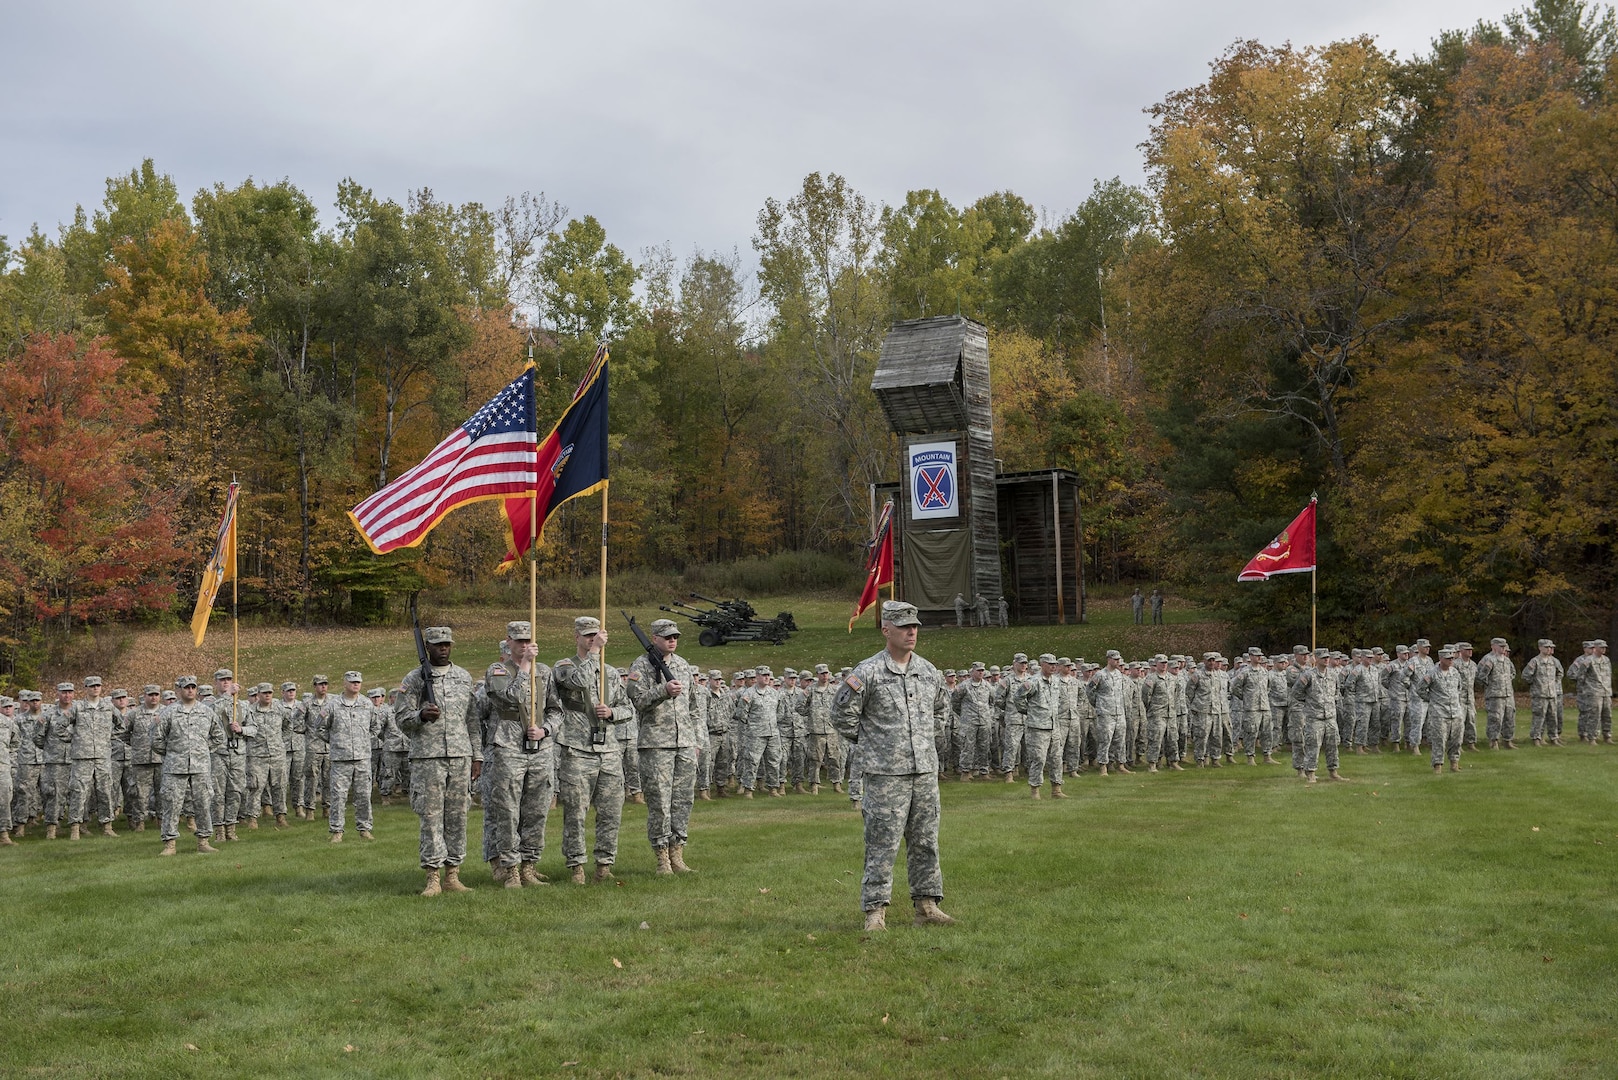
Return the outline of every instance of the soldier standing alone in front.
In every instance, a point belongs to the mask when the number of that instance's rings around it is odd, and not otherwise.
[[[637,657],[629,669],[627,693],[637,713],[639,770],[648,808],[647,823],[648,835],[660,875],[691,872],[683,858],[696,783],[698,738],[691,702],[694,670],[676,651],[681,630],[672,619],[656,619],[649,628],[653,646],[674,678],[664,682],[646,652]]]
[[[451,663],[452,628],[437,625],[422,632],[428,659],[426,676],[419,666],[405,676],[396,714],[397,727],[408,737],[410,800],[420,820],[419,862],[427,877],[421,896],[438,896],[443,891],[470,892],[457,876],[465,854],[471,780],[477,777],[477,741],[472,730],[472,680],[467,670]]]
[[[860,749],[863,791],[865,865],[861,898],[866,931],[886,930],[885,911],[891,900],[893,870],[901,840],[907,845],[907,872],[917,925],[955,923],[938,905],[943,893],[938,844],[940,808],[935,732],[945,722],[949,708],[940,671],[914,652],[920,625],[918,610],[908,602],[888,601],[883,604],[881,626],[886,648],[857,666],[844,683],[834,705],[834,723],[839,733]]]

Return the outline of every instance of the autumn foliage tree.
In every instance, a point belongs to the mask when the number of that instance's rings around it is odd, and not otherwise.
[[[152,460],[161,452],[161,442],[148,426],[157,411],[156,394],[126,377],[127,362],[99,339],[82,345],[71,335],[32,337],[20,352],[0,362],[0,500],[7,510],[0,518],[0,588],[4,589],[10,632],[2,645],[14,648],[49,621],[64,635],[74,622],[163,610],[174,598],[173,571],[183,554],[175,545],[170,492],[150,482]]]

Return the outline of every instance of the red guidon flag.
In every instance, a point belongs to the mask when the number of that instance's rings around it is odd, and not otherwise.
[[[1308,572],[1316,568],[1316,500],[1313,496],[1308,506],[1268,545],[1250,560],[1238,576],[1238,581],[1263,581],[1276,574]]]
[[[892,524],[893,504],[890,500],[884,507],[880,515],[876,534],[868,548],[866,581],[855,610],[849,621],[848,629],[851,634],[854,624],[862,614],[878,601],[880,587],[892,583],[894,573]]]

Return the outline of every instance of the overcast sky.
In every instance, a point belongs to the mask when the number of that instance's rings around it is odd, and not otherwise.
[[[737,248],[748,263],[755,216],[766,196],[789,197],[808,171],[835,171],[875,201],[897,202],[912,188],[937,187],[957,205],[1008,187],[1055,217],[1077,205],[1099,177],[1140,181],[1146,106],[1205,77],[1208,62],[1239,37],[1311,45],[1367,32],[1404,57],[1424,50],[1439,31],[1497,18],[1508,9],[1459,0],[1366,0],[1348,5],[1289,0],[1169,0],[887,4],[876,2],[543,3],[537,2],[89,3],[0,0],[0,232],[16,242],[37,221],[50,232],[80,204],[99,206],[106,178],[152,156],[188,199],[202,185],[288,177],[312,196],[328,219],[337,181],[348,175],[390,198],[426,185],[448,201],[497,203],[509,194],[543,190],[579,215],[593,213],[629,253],[668,242],[677,255]]]

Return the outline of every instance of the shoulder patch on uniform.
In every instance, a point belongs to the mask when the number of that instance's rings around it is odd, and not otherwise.
[[[642,677],[641,673],[637,670],[631,669],[627,674],[627,678],[632,681],[639,681]]]
[[[487,676],[507,676],[509,673],[503,664],[497,662],[489,667],[487,671]]]
[[[858,691],[863,689],[863,682],[857,674],[851,673],[844,681],[845,685],[854,691]]]
[[[573,662],[572,658],[562,658],[557,661],[555,667],[561,667],[565,665],[571,666]]]

